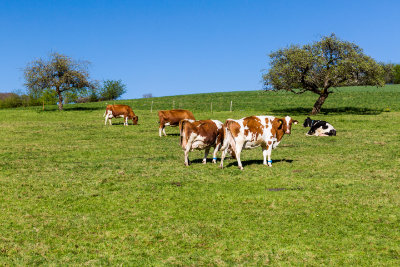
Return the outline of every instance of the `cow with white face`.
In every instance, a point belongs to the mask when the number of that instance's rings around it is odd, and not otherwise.
[[[183,150],[184,150],[185,164],[187,167],[190,164],[189,157],[188,158],[189,151],[198,150],[205,150],[205,154],[203,160],[203,164],[206,164],[206,161],[210,148],[214,148],[213,154],[213,158],[212,162],[216,164],[217,156],[217,152],[220,150],[224,150],[228,145],[228,140],[226,137],[226,132],[223,123],[217,120],[199,120],[197,121],[188,119],[180,120],[179,126],[180,132],[180,143]]]
[[[243,167],[240,158],[241,151],[244,149],[252,149],[261,146],[263,153],[263,164],[272,167],[271,155],[272,149],[275,149],[281,141],[284,134],[290,134],[291,130],[292,124],[297,124],[298,120],[293,120],[289,115],[284,118],[278,118],[271,116],[251,116],[236,120],[228,119],[225,124],[226,129],[231,149],[235,152],[238,163],[238,166],[242,171]],[[222,154],[220,167],[223,168],[223,161],[228,149],[227,147]]]

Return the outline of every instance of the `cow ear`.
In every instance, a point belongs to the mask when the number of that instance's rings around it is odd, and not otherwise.
[[[283,123],[284,125],[283,119],[278,119],[279,126],[278,129],[282,129]]]
[[[295,124],[298,124],[298,121],[297,120],[293,120],[294,125]]]

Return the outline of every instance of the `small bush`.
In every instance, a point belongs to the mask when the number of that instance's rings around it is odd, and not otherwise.
[[[22,98],[18,95],[14,93],[4,93],[0,98],[0,108],[13,108],[18,107],[23,105],[23,103]]]
[[[75,100],[77,101],[74,102],[79,103],[83,103],[94,102],[93,100],[92,102],[90,97],[81,97]]]

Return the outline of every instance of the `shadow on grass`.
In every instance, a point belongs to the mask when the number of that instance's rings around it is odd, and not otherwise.
[[[242,161],[242,165],[243,167],[256,164],[259,165],[263,165],[263,160],[245,160],[247,161]],[[277,160],[273,160],[273,162],[272,164],[280,162],[286,162],[291,164],[293,161],[294,160],[286,159],[279,159]],[[237,166],[237,161],[235,160],[227,165],[226,167],[235,166]]]
[[[382,113],[382,111],[380,110],[366,108],[350,107],[342,107],[338,108],[322,108],[320,114],[329,115],[327,114],[335,115],[335,114],[339,115],[339,114],[343,115],[347,114],[362,115],[377,115]],[[310,115],[311,109],[312,108],[305,108],[300,107],[296,108],[276,109],[274,109],[271,111],[278,114],[289,115]]]
[[[109,125],[109,123],[108,121],[106,126],[111,126],[111,127],[114,126],[124,126],[123,120],[119,121],[121,122],[115,121],[116,122],[112,121],[112,125]],[[140,124],[133,125],[132,122],[130,124],[128,120],[128,126],[139,126]],[[104,124],[104,119],[103,122]]]

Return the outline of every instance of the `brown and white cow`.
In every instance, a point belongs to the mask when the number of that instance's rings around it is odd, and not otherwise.
[[[184,151],[185,163],[187,167],[190,163],[188,156],[189,151],[198,150],[205,150],[205,154],[203,160],[203,164],[206,164],[206,161],[210,148],[214,148],[213,154],[213,158],[212,162],[216,164],[217,157],[217,153],[219,150],[223,150],[229,145],[228,140],[226,134],[225,127],[221,121],[215,120],[199,120],[197,121],[185,119],[180,121],[179,125],[180,133],[180,142],[181,146]]]
[[[243,169],[240,157],[242,149],[252,149],[261,146],[263,153],[263,164],[272,167],[271,155],[272,149],[275,149],[281,141],[284,134],[290,134],[292,125],[299,123],[288,116],[284,118],[278,118],[271,116],[252,116],[250,117],[246,117],[239,120],[234,120],[228,119],[225,124],[231,148],[236,154],[236,158],[238,163],[238,167],[242,170]],[[223,161],[228,148],[226,148],[222,154],[220,167],[223,168]]]
[[[112,125],[111,120],[112,118],[123,117],[124,119],[124,125],[128,126],[128,119],[132,119],[132,121],[133,125],[137,125],[138,120],[138,116],[135,115],[131,107],[127,105],[107,105],[106,110],[103,116],[104,117],[105,115],[105,125],[107,124],[107,120],[109,120],[109,124]]]
[[[189,110],[179,109],[176,109],[172,110],[162,110],[158,112],[160,126],[159,124],[159,134],[160,138],[162,135],[162,131],[165,136],[166,136],[165,130],[165,126],[178,126],[180,121],[184,119],[188,119],[195,120],[194,116],[193,115]]]

